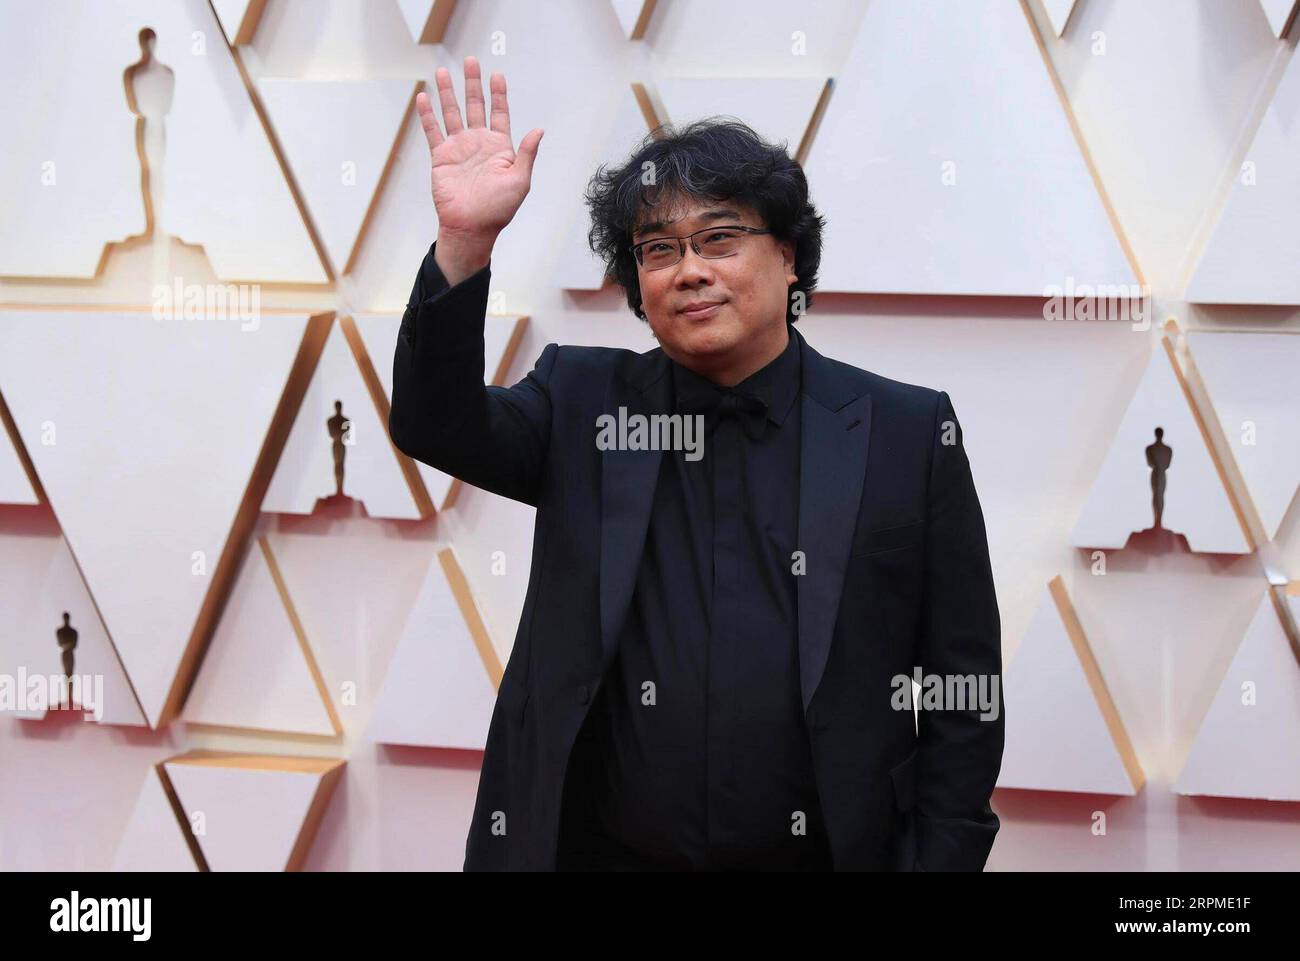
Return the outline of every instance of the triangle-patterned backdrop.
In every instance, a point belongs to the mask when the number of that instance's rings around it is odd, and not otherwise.
[[[617,163],[658,123],[736,115],[801,161],[827,228],[816,304],[799,328],[822,354],[953,396],[986,519],[1002,622],[1010,718],[995,808],[1003,821],[988,869],[1182,870],[1300,868],[1300,613],[1300,73],[1296,0],[611,0],[127,0],[0,3],[0,310],[0,870],[460,870],[486,731],[528,583],[533,510],[474,488],[399,453],[387,436],[394,344],[416,271],[438,231],[414,97],[448,66],[459,94],[464,55],[508,75],[514,130],[547,129],[528,200],[493,252],[485,380],[515,384],[549,341],[647,350],[656,345],[588,252],[582,189],[599,163]],[[88,684],[73,712],[28,697],[27,679],[62,674],[69,648]],[[1160,529],[1153,529],[1147,448],[1158,425],[1175,456]]]

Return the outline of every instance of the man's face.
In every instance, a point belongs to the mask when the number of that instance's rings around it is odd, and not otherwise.
[[[703,258],[687,243],[685,255],[676,265],[655,270],[637,268],[644,311],[654,334],[668,357],[693,369],[716,371],[745,367],[748,357],[770,355],[774,345],[783,345],[789,285],[795,282],[793,243],[778,241],[770,234],[746,235],[737,253],[723,258]],[[766,228],[752,207],[735,201],[718,202],[680,197],[648,209],[633,236],[633,244],[658,237],[681,236],[709,226],[738,225]],[[717,304],[703,312],[688,312],[688,306],[704,302]]]

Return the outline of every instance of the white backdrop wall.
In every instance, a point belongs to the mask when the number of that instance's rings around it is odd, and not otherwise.
[[[1294,39],[1277,39],[1258,0],[1080,0],[1059,39],[1038,2],[1007,0],[1013,32],[948,31],[968,56],[997,70],[1040,37],[1048,58],[1038,82],[1058,80],[1090,163],[1118,228],[1108,236],[1150,288],[1151,330],[1116,321],[1047,321],[1035,296],[822,292],[799,327],[819,351],[889,377],[948,391],[954,400],[986,517],[1008,661],[1012,659],[1052,576],[1062,574],[1147,779],[1136,797],[999,789],[993,803],[1003,822],[989,869],[1297,869],[1300,808],[1295,802],[1182,796],[1171,789],[1268,582],[1262,556],[1109,551],[1105,577],[1070,538],[1168,316],[1185,329],[1300,334],[1300,308],[1293,304],[1199,305],[1182,299],[1248,160],[1260,160],[1259,181],[1300,178],[1300,165],[1272,169],[1249,151],[1294,63]],[[366,519],[325,512],[310,523],[262,513],[257,531],[267,533],[339,714],[342,736],[320,738],[175,723],[156,729],[0,717],[0,869],[109,869],[153,764],[194,748],[347,759],[304,867],[311,869],[459,869],[479,771],[476,751],[378,745],[366,736],[385,673],[439,549],[452,543],[500,662],[507,658],[527,588],[533,509],[467,487],[451,509],[425,521]],[[416,44],[395,0],[270,0],[250,45],[238,48],[251,81],[432,81],[437,66],[450,68],[459,94],[465,54],[508,76],[515,140],[532,127],[546,128],[530,196],[493,256],[494,311],[530,317],[505,381],[515,383],[550,341],[651,349],[650,330],[627,311],[618,290],[564,291],[554,279],[576,241],[581,192],[597,161],[618,162],[624,153],[597,156],[635,84],[699,77],[837,80],[807,169],[817,171],[819,138],[828,133],[863,24],[888,2],[658,0],[643,40],[629,41],[609,0],[458,0],[442,44]],[[263,283],[262,308],[299,318],[318,311],[399,313],[436,227],[422,135],[408,112],[351,268],[328,283]],[[147,309],[160,271],[200,284],[217,280],[202,249],[156,238],[113,247],[97,278],[0,275],[0,311],[42,317],[37,307]],[[16,79],[27,98],[61,90],[41,106],[65,132],[57,160],[97,148],[78,136],[86,78],[51,49]],[[0,558],[21,558],[26,539],[56,533],[65,511],[48,506],[0,505]],[[852,196],[813,176],[812,195],[827,217],[869,225],[884,196]],[[1277,576],[1300,577],[1300,515],[1293,502],[1265,556]],[[138,167],[127,163],[116,196],[125,232],[140,232]],[[845,137],[842,127],[834,142],[838,163],[875,163],[880,131]],[[994,259],[1023,225],[992,218],[977,255]],[[13,212],[37,173],[6,167],[0,201]],[[23,247],[57,249],[61,224],[44,220],[17,239]],[[1274,106],[1283,141],[1300,137],[1300,96]],[[126,130],[132,124],[118,79],[139,51],[127,50],[107,78]],[[1013,169],[1035,160],[1022,143],[981,145]],[[1300,763],[1300,731],[1274,732],[1281,763]],[[1044,230],[1068,239],[1075,228],[1068,199]],[[56,340],[40,362],[52,381],[65,374]],[[0,16],[13,23],[44,15],[8,2]],[[922,62],[942,99],[945,60]],[[956,191],[982,189],[958,161]],[[0,27],[5,44],[44,42]],[[206,4],[188,0],[192,16],[215,23]],[[5,144],[23,144],[25,127],[4,129]],[[1069,749],[1068,717],[1051,734]],[[355,681],[358,700],[345,704],[339,688]],[[192,430],[179,416],[152,429]],[[889,275],[889,264],[872,263],[863,274]],[[1106,813],[1107,833],[1094,833],[1097,811]],[[1300,217],[1287,210],[1293,243]],[[937,213],[916,209],[917,224]]]

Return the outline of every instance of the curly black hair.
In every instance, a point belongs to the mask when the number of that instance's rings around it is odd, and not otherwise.
[[[645,322],[636,260],[629,249],[643,209],[682,196],[715,201],[736,200],[753,207],[777,241],[794,241],[796,282],[790,286],[786,320],[792,324],[810,306],[817,279],[825,220],[809,201],[807,181],[800,164],[788,155],[786,141],[772,145],[739,119],[714,116],[693,121],[679,131],[665,123],[649,133],[620,167],[601,165],[591,179],[584,195],[593,222],[587,238],[592,251],[605,265],[606,276],[624,289],[630,309]],[[654,171],[653,183],[645,183],[646,171]]]

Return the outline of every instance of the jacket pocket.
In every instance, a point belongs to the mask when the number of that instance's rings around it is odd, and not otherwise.
[[[522,687],[509,678],[508,674],[503,678],[498,691],[497,698],[499,706],[510,724],[517,728],[522,726],[529,697],[529,691],[527,687]]]
[[[916,521],[910,523],[861,532],[855,535],[850,556],[860,556],[913,547],[918,547],[922,544],[924,535],[924,521]]]

